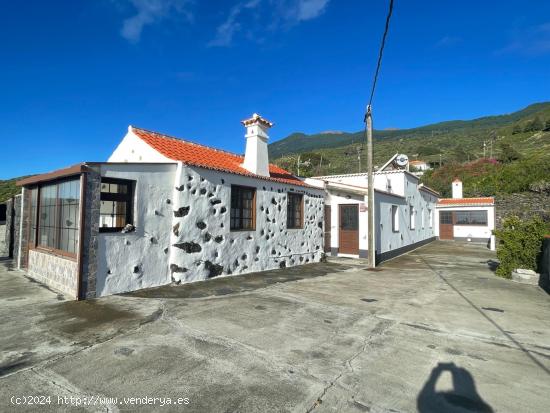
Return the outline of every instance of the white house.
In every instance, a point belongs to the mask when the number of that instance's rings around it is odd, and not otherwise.
[[[495,229],[495,204],[494,197],[463,198],[462,183],[457,177],[452,183],[452,198],[445,198],[439,199],[436,208],[436,219],[438,223],[436,235],[442,240],[460,240],[474,242],[490,243],[493,230]],[[492,242],[490,248],[494,248]]]
[[[420,160],[413,160],[409,161],[409,168],[410,172],[414,174],[416,176],[421,176],[427,171],[431,169],[431,168],[427,162]]]
[[[30,177],[19,182],[23,189],[21,237],[18,266],[27,270],[29,275],[70,296],[77,298],[97,297],[166,284],[204,280],[209,278],[291,266],[320,261],[323,254],[323,190],[309,185],[277,166],[268,164],[267,141],[271,122],[255,114],[242,122],[246,129],[246,154],[242,156],[132,126],[107,162],[87,162],[47,174]]]
[[[374,198],[376,230],[375,237],[376,261],[381,262],[418,247],[435,239],[435,229],[434,212],[439,193],[419,183],[419,179],[405,169],[392,169],[392,162],[387,162],[374,176]],[[368,231],[367,207],[368,203],[368,177],[366,173],[325,176],[306,179],[306,182],[325,189],[325,251],[334,256],[367,257]]]

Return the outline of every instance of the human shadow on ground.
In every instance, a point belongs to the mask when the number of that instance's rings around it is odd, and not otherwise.
[[[417,408],[420,413],[443,412],[462,412],[467,411],[487,413],[492,413],[493,409],[478,394],[473,376],[465,369],[457,366],[453,363],[438,363],[438,365],[434,368],[419,394],[417,398]],[[452,378],[453,390],[449,391],[436,391],[436,385],[441,375],[446,371],[450,372]]]

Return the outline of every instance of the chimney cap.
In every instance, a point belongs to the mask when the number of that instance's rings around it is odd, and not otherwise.
[[[271,127],[273,126],[273,123],[262,117],[257,113],[255,113],[249,118],[241,121],[241,123],[245,126],[250,126],[256,123],[259,123],[270,128]]]
[[[455,177],[453,181],[453,183],[457,182],[455,183],[461,183],[462,181],[457,177]]]

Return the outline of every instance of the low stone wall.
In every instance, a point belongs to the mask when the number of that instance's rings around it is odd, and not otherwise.
[[[27,274],[32,278],[50,287],[67,295],[67,298],[76,298],[78,289],[77,282],[78,266],[76,260],[72,260],[42,252],[35,250],[29,250],[29,257]]]
[[[495,200],[496,208],[496,225],[497,229],[501,228],[503,219],[510,215],[515,215],[523,219],[528,219],[536,215],[540,215],[545,221],[550,221],[550,194],[531,192],[523,192],[525,193],[505,194],[496,196]]]
[[[13,232],[13,252],[14,262],[19,266],[20,260],[20,249],[21,229],[20,225],[21,221],[21,210],[22,196],[18,195],[13,198],[13,202],[14,214],[12,218],[14,227]]]
[[[6,241],[6,236],[7,226],[4,224],[0,224],[0,258],[9,256],[8,246],[5,241]]]
[[[543,242],[542,253],[540,258],[539,267],[540,272],[539,285],[549,293],[550,293],[550,235],[547,235]]]

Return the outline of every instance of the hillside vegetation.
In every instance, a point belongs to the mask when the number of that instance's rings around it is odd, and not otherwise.
[[[492,195],[498,193],[513,193],[545,187],[545,182],[550,181],[550,102],[532,104],[525,109],[506,115],[485,117],[468,121],[451,121],[410,129],[374,132],[374,165],[381,165],[396,152],[407,154],[411,159],[421,159],[431,163],[436,169],[425,175],[422,180],[446,196],[449,191],[449,182],[457,175],[464,181],[464,196]],[[298,158],[300,162],[299,175],[306,176],[362,172],[366,170],[366,156],[363,132],[336,134],[332,133],[315,135],[294,134],[270,145],[270,153],[275,163],[298,174]]]
[[[8,199],[21,192],[21,188],[16,186],[16,181],[25,177],[17,178],[7,180],[0,180],[0,204],[8,200]]]

